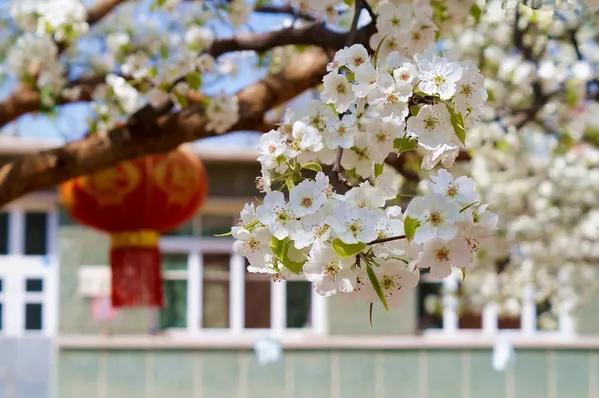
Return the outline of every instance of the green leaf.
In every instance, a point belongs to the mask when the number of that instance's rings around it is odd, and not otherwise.
[[[470,9],[470,16],[471,14],[474,18],[476,23],[479,23],[481,18],[482,12],[482,10],[478,4],[474,3]]]
[[[412,151],[417,149],[417,146],[418,142],[415,138],[404,135],[404,137],[400,138],[396,138],[394,141],[394,148],[398,150],[399,153],[402,153]]]
[[[420,225],[420,221],[416,219],[409,216],[406,216],[404,220],[404,227],[406,238],[411,241],[414,237],[415,233],[417,229]]]
[[[373,286],[373,287],[385,309],[386,310],[388,311],[389,309],[388,305],[380,284],[376,275],[374,271],[370,265],[367,265],[366,270],[367,268],[367,274],[370,281]]]
[[[375,178],[380,177],[378,176],[382,175],[384,167],[384,163],[379,163],[381,164],[375,164],[374,170],[375,172]]]
[[[186,81],[191,88],[195,90],[199,89],[202,83],[202,76],[200,72],[193,72],[186,75],[185,78]]]
[[[463,144],[465,144],[466,134],[463,121],[462,115],[453,108],[450,104],[446,103],[446,107],[450,115],[450,120],[455,132],[457,136]]]
[[[303,269],[304,262],[294,261],[289,258],[289,252],[291,241],[289,238],[282,240],[276,239],[274,236],[271,240],[270,245],[272,251],[275,256],[287,269],[293,273],[298,274]]]
[[[286,240],[280,240],[274,237],[273,236],[270,243],[270,247],[275,257],[281,260],[284,258],[286,250],[288,248]]]
[[[213,236],[218,237],[225,237],[232,236],[232,231],[231,231],[224,233],[220,234],[216,234]]]
[[[286,261],[282,261],[283,265],[290,271],[295,274],[299,274],[302,270],[305,262],[296,262],[288,259],[288,258],[284,260]]]
[[[410,116],[417,116],[421,107],[421,105],[419,104],[409,105],[409,110]]]
[[[362,243],[348,244],[343,242],[339,239],[335,239],[332,243],[332,247],[337,254],[342,258],[353,256],[361,252],[366,246],[366,244]]]
[[[174,93],[173,93],[176,99],[182,107],[187,107],[188,105],[188,100],[186,96],[182,94],[175,91]]]
[[[285,179],[285,183],[289,192],[293,189],[295,185],[294,181],[292,177],[289,177]]]
[[[372,302],[370,302],[369,305],[369,323],[371,328],[373,327],[373,323],[372,319],[373,313],[373,306],[374,306]]]
[[[350,178],[353,180],[359,180],[360,177],[358,175],[354,167],[353,169],[345,170],[345,172],[349,178]]]
[[[319,172],[322,171],[322,167],[321,167],[320,163],[319,163],[315,161],[311,161],[311,162],[306,163],[300,167],[303,169],[311,170],[315,172]]]

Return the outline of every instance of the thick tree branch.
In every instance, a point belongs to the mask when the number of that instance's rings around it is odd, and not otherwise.
[[[167,103],[159,109],[146,106],[132,116],[127,123],[112,130],[91,135],[83,139],[69,143],[62,147],[25,156],[2,166],[0,170],[0,206],[27,193],[55,185],[74,177],[103,169],[121,161],[149,154],[164,152],[175,148],[182,143],[196,140],[214,134],[206,131],[206,120],[200,105],[194,105],[177,112],[170,112],[172,104]],[[263,116],[269,110],[285,102],[319,83],[326,70],[329,58],[325,52],[319,49],[308,49],[298,56],[280,73],[270,76],[241,90],[236,95],[239,102],[240,118],[238,122],[231,130],[257,129],[263,126]]]

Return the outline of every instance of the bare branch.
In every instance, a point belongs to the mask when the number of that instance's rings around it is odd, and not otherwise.
[[[25,114],[41,110],[42,105],[41,96],[39,91],[21,83],[5,100],[0,101],[0,127],[8,123]],[[104,81],[104,76],[95,76],[74,80],[66,86],[72,94],[68,96],[64,96],[57,99],[57,104],[64,104],[91,100],[94,88],[99,84]]]
[[[398,235],[400,236],[395,236],[384,238],[377,239],[370,242],[367,244],[370,245],[379,244],[388,242],[398,240],[406,239],[406,235]]]
[[[250,50],[261,52],[280,46],[287,45],[312,45],[321,47],[327,49],[337,49],[341,48],[348,43],[349,33],[339,32],[335,32],[327,29],[324,23],[315,22],[305,27],[299,28],[291,27],[269,32],[256,34],[256,33],[241,34],[234,37],[221,39],[215,41],[208,52],[213,56],[217,57],[227,52]],[[368,40],[375,30],[373,23],[355,32],[349,43],[361,43],[368,47]]]
[[[158,109],[146,106],[132,116],[127,123],[112,130],[91,135],[83,139],[69,143],[62,147],[29,155],[3,165],[0,169],[0,206],[27,193],[55,185],[74,177],[99,170],[125,160],[149,154],[164,152],[175,148],[182,143],[213,135],[206,131],[206,121],[201,107],[196,104],[177,112],[170,112],[172,104],[166,103]],[[231,130],[261,129],[264,125],[263,116],[269,110],[283,103],[319,83],[326,70],[329,59],[324,51],[317,49],[308,49],[298,56],[280,73],[265,78],[241,90],[236,95],[239,102],[240,120]]]
[[[120,4],[125,2],[127,0],[98,0],[95,4],[88,9],[87,14],[88,15],[87,20],[88,24],[92,25],[98,22],[107,15]]]

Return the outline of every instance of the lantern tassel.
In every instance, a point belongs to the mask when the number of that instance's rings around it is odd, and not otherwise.
[[[163,307],[163,293],[161,271],[161,256],[158,246],[159,233],[153,231],[143,230],[113,234],[112,237],[110,257],[112,276],[111,298],[113,307],[138,307],[142,306],[153,307]]]

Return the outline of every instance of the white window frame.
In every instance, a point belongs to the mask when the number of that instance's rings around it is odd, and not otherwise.
[[[500,334],[505,335],[525,336],[538,335],[560,338],[569,338],[576,334],[575,321],[571,313],[566,311],[560,312],[558,316],[558,329],[554,331],[543,330],[537,329],[537,316],[536,303],[534,299],[534,288],[532,284],[525,287],[522,299],[522,308],[520,316],[520,329],[499,329],[498,325],[499,317],[498,304],[493,302],[487,303],[482,309],[482,329],[459,329],[458,299],[456,294],[461,276],[461,271],[454,269],[451,275],[442,281],[442,328],[423,329],[423,334],[429,336],[450,336],[463,335],[467,336],[476,335],[496,336]],[[426,279],[420,283],[427,283]]]
[[[245,328],[245,259],[233,251],[233,240],[225,238],[205,238],[168,236],[162,238],[160,242],[161,252],[165,254],[187,254],[188,261],[186,274],[187,278],[187,325],[185,329],[177,328],[166,329],[166,333],[181,334],[198,337],[209,335],[261,335],[268,334],[276,336],[303,335],[323,335],[327,333],[326,324],[326,300],[312,289],[311,294],[311,326],[306,328],[286,328],[286,281],[277,282],[271,281],[271,320],[271,328]],[[229,323],[229,328],[202,328],[203,300],[203,266],[202,262],[203,254],[226,254],[230,256]],[[184,274],[179,271],[166,271],[165,276],[169,279],[181,279]],[[168,278],[169,272],[173,278]]]
[[[56,250],[57,246],[58,214],[55,194],[48,192],[44,192],[28,195],[3,207],[1,211],[9,214],[8,233],[8,254],[0,254],[0,278],[3,282],[3,290],[0,294],[0,299],[3,303],[1,336],[13,337],[34,336],[52,337],[56,334],[58,318],[58,286],[59,264]],[[47,214],[47,246],[45,255],[24,255],[24,242],[25,216],[26,212],[43,212]],[[42,328],[38,330],[25,330],[25,307],[26,303],[42,303]],[[26,292],[26,279],[41,279],[43,286],[42,292]]]

